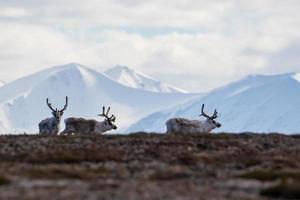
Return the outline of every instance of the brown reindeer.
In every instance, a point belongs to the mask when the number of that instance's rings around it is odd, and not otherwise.
[[[75,118],[73,117],[65,119],[65,130],[60,134],[62,135],[77,134],[102,134],[108,130],[117,129],[117,127],[114,123],[116,118],[114,115],[108,116],[109,110],[110,112],[110,106],[108,109],[105,114],[105,108],[103,105],[103,110],[102,114],[97,115],[105,118],[105,120],[101,122],[99,122],[93,119]]]

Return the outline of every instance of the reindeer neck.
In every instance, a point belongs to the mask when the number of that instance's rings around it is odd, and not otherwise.
[[[54,116],[52,117],[51,118],[54,124],[59,125],[61,121],[61,118],[58,118]]]
[[[215,127],[215,125],[211,123],[207,120],[205,122],[205,130],[206,128],[205,132],[209,132],[213,130]]]
[[[105,132],[105,130],[104,121],[100,121],[102,122],[96,122],[94,129],[95,132],[97,133],[101,133]]]

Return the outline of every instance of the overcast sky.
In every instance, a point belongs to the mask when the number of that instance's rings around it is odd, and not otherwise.
[[[51,66],[75,62],[91,67],[100,71],[118,64],[125,65],[143,72],[163,81],[190,91],[205,91],[222,85],[250,74],[270,74],[296,71],[300,71],[300,0],[294,0],[150,0],[10,0],[0,0],[0,79],[9,81]]]

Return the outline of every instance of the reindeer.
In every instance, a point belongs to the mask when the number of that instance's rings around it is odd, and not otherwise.
[[[199,116],[203,116],[207,118],[206,119],[205,121],[194,120],[190,120],[183,118],[174,118],[170,119],[166,122],[167,130],[167,134],[187,134],[204,133],[208,133],[212,131],[213,129],[221,127],[221,124],[215,121],[215,118],[216,120],[218,114],[217,110],[214,110],[214,114],[212,116],[208,116],[208,115],[204,113],[204,107],[205,105],[203,103],[201,111],[203,113]]]
[[[42,120],[39,124],[39,134],[54,135],[58,135],[60,128],[60,124],[61,118],[68,105],[68,98],[66,95],[66,101],[64,106],[63,109],[59,110],[57,108],[55,109],[52,108],[51,103],[49,103],[49,99],[47,97],[46,101],[47,105],[50,109],[52,112],[53,117]]]
[[[110,112],[110,106],[108,109],[106,113],[105,112],[105,108],[103,105],[103,110],[102,114],[98,114],[97,116],[100,116],[105,118],[105,120],[101,122],[92,119],[74,118],[75,117],[65,119],[65,130],[60,134],[63,135],[69,135],[73,133],[76,134],[101,134],[109,130],[116,129],[117,129],[117,126],[112,123],[115,122],[116,117],[114,115],[108,116],[109,110]]]

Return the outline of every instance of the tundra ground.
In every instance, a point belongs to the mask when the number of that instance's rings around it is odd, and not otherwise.
[[[129,135],[117,135],[57,136],[51,137],[34,135],[0,136],[0,199],[10,200],[19,199],[25,200],[34,199],[38,200],[56,199],[60,200],[73,199],[131,199],[135,200],[166,199],[174,200],[189,199],[205,199],[209,200],[220,199],[246,199],[250,200],[277,199],[300,199],[300,136],[286,136],[278,134],[261,135],[252,133],[236,135],[232,134],[222,134],[195,136],[171,136],[155,134],[138,133]]]

